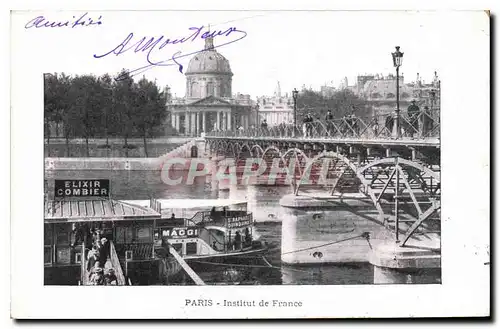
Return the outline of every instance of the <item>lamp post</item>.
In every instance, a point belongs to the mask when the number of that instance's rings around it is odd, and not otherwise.
[[[396,139],[400,137],[400,124],[399,119],[400,115],[399,92],[399,68],[402,64],[403,56],[404,53],[400,52],[399,48],[401,47],[397,46],[395,47],[396,51],[392,53],[393,64],[396,69],[396,109],[394,123],[394,128],[393,135]]]
[[[298,91],[297,91],[295,87],[294,90],[292,92],[294,104],[293,121],[294,126],[293,129],[293,137],[295,137],[295,130],[297,122],[296,120],[297,104]]]

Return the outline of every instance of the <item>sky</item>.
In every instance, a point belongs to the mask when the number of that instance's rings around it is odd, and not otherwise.
[[[211,31],[224,31],[232,27],[247,33],[245,37],[235,42],[221,46],[216,50],[229,60],[233,74],[233,93],[250,94],[252,98],[264,95],[272,95],[279,80],[283,94],[304,85],[319,91],[320,86],[331,81],[336,88],[345,76],[352,86],[358,74],[368,73],[395,74],[391,54],[397,44],[405,54],[401,70],[407,82],[414,81],[418,71],[424,81],[431,81],[435,70],[439,73],[443,60],[443,52],[434,51],[440,47],[442,21],[438,14],[421,12],[317,11],[153,11],[143,11],[103,12],[91,11],[84,17],[103,23],[99,25],[68,27],[30,27],[29,22],[38,16],[44,16],[45,22],[73,20],[86,12],[21,13],[14,15],[13,24],[14,36],[11,42],[29,42],[31,51],[39,53],[40,66],[44,72],[64,72],[68,74],[117,74],[122,68],[133,69],[146,65],[146,52],[136,52],[130,50],[119,55],[112,54],[98,58],[93,57],[111,52],[133,32],[128,45],[132,45],[143,37],[161,37],[173,39],[189,36],[193,33],[190,28],[210,25]],[[155,80],[159,86],[170,86],[172,93],[179,97],[185,95],[185,77],[175,66],[153,68],[143,73],[147,79]],[[200,36],[193,41],[167,45],[160,50],[155,49],[154,58],[170,58],[176,52],[188,53],[203,49],[204,41]],[[216,36],[214,42],[216,46],[241,37],[243,33],[234,33],[228,36]],[[177,59],[186,69],[191,56]]]

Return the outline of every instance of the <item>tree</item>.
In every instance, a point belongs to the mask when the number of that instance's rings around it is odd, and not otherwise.
[[[48,149],[48,156],[50,156],[50,151],[51,125],[55,124],[56,135],[59,130],[60,125],[64,120],[64,114],[68,109],[70,103],[68,99],[68,89],[71,82],[71,78],[63,73],[62,75],[46,73],[44,75],[44,134],[47,139]]]
[[[110,148],[109,143],[109,131],[110,125],[113,121],[114,112],[114,87],[112,79],[109,74],[105,74],[98,78],[98,94],[102,96],[99,100],[99,106],[102,110],[102,114],[100,117],[101,120],[98,122],[99,132],[104,134],[106,141],[106,148]]]
[[[95,76],[91,75],[81,75],[73,78],[70,89],[71,103],[71,110],[69,114],[72,116],[67,122],[72,125],[72,131],[75,136],[81,136],[85,139],[86,147],[86,156],[90,157],[89,146],[89,138],[95,137],[95,132],[100,120],[101,114],[99,103],[102,98],[101,89],[98,85],[99,83]]]
[[[115,97],[114,97],[116,113],[116,122],[121,128],[121,133],[124,139],[125,156],[128,157],[128,152],[129,148],[128,139],[133,132],[133,114],[135,105],[134,94],[134,82],[127,70],[123,69],[119,75],[120,79],[115,83]]]
[[[143,78],[138,83],[134,91],[135,100],[134,119],[133,117],[134,128],[142,135],[144,146],[145,156],[148,157],[147,144],[146,138],[151,135],[152,132],[155,127],[162,124],[166,116],[166,101],[164,93],[160,92],[157,85],[153,82],[151,82]]]
[[[57,94],[56,90],[57,88],[56,84],[58,83],[57,76],[49,73],[44,73],[44,134],[47,139],[47,156],[50,157],[50,140],[51,134],[50,129],[50,125],[54,118],[57,109],[59,105],[58,103]]]

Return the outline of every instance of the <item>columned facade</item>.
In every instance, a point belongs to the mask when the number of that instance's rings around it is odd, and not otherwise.
[[[228,60],[214,49],[213,38],[205,38],[205,50],[194,55],[189,62],[186,72],[186,96],[181,99],[174,99],[168,104],[168,108],[171,113],[171,123],[180,135],[191,136],[200,136],[202,132],[219,131],[226,131],[238,129],[248,129],[253,122],[253,114],[256,110],[256,104],[250,100],[249,95],[232,95],[232,74]]]

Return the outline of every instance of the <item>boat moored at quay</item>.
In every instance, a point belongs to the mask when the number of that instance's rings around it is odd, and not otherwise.
[[[267,244],[262,242],[255,231],[252,213],[248,212],[246,201],[193,199],[114,200],[108,197],[83,197],[50,198],[45,199],[44,228],[44,272],[46,285],[96,285],[92,278],[95,272],[96,262],[92,255],[96,253],[96,244],[106,249],[105,256],[98,256],[100,272],[109,273],[111,269],[116,276],[113,285],[148,285],[165,284],[182,272],[184,261],[191,266],[201,265],[205,267],[211,264],[227,262],[244,264],[264,253],[269,249]]]

